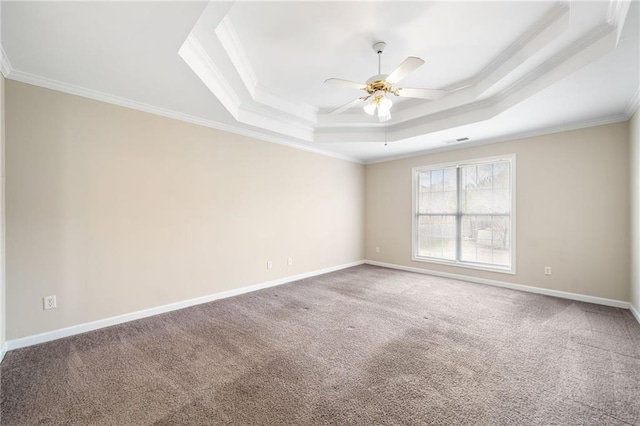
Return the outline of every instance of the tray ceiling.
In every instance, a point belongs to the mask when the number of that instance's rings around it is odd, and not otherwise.
[[[568,2],[285,2],[111,2],[2,2],[3,73],[10,78],[277,142],[366,162],[465,145],[451,142],[464,136],[470,145],[513,137],[624,120],[637,107],[639,80],[638,2],[614,1]],[[427,63],[402,82],[402,86],[444,89],[448,94],[440,100],[394,99],[390,122],[380,123],[357,107],[336,116],[327,112],[365,93],[322,83],[331,76],[362,82],[377,73],[377,58],[370,45],[380,39],[388,44],[382,58],[382,71],[388,73],[408,56],[420,56]]]

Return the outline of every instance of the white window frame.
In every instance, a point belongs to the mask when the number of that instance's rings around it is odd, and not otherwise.
[[[431,263],[460,267],[470,269],[482,270],[516,275],[516,154],[509,154],[500,156],[466,160],[462,161],[422,166],[412,168],[412,261]],[[503,266],[495,266],[457,260],[451,260],[427,257],[418,255],[418,246],[419,242],[418,233],[418,213],[417,208],[418,192],[419,188],[417,182],[419,172],[438,170],[449,168],[496,162],[499,161],[510,161],[510,172],[511,200],[510,230],[510,249],[511,261],[509,267]],[[459,244],[460,242],[460,236],[456,235]]]

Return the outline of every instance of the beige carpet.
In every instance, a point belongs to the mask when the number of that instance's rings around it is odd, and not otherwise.
[[[329,425],[502,425],[613,425],[640,424],[640,326],[628,311],[376,267],[361,266],[278,287],[178,311],[7,353],[1,367],[1,423],[8,425],[37,424],[182,425]]]

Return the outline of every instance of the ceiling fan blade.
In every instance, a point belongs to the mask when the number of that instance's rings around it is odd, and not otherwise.
[[[400,88],[396,89],[398,96],[403,97],[424,99],[433,100],[439,99],[446,95],[446,91],[442,90],[429,89],[411,88]]]
[[[386,81],[393,85],[397,83],[418,68],[424,64],[424,60],[420,58],[414,57],[408,57],[386,78]]]
[[[336,78],[330,78],[326,80],[325,79],[325,83],[331,84],[335,84],[362,90],[366,88],[368,86],[364,83],[360,83]]]
[[[368,97],[363,97],[357,98],[352,101],[329,112],[329,114],[338,114],[343,112],[367,100],[371,96],[366,96]]]

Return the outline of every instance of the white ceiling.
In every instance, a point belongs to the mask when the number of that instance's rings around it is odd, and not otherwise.
[[[323,85],[324,80],[330,77],[338,77],[363,82],[377,73],[377,54],[371,49],[372,41],[382,40],[389,44],[383,55],[383,73],[389,73],[408,56],[423,57],[427,63],[418,71],[403,81],[403,86],[440,88],[453,85],[475,75],[519,36],[523,30],[540,18],[553,5],[545,2],[500,3],[496,2],[456,3],[374,3],[364,4],[357,2],[333,3],[255,3],[243,2],[234,6],[228,15],[260,83],[277,93],[295,97],[318,108],[333,108],[358,96],[358,92]],[[474,34],[484,34],[481,39]]]
[[[273,2],[257,1],[217,2],[21,2],[3,1],[1,10],[3,59],[2,72],[9,78],[277,142],[366,162],[511,138],[625,120],[637,106],[640,82],[639,1],[616,0],[579,2],[536,1],[532,2]],[[405,86],[447,89],[448,95],[437,101],[410,100],[393,103],[392,120],[382,125],[356,108],[337,116],[326,112],[361,95],[359,91],[322,83],[331,76],[362,82],[377,73],[377,58],[370,45],[380,39],[387,43],[381,66],[387,74],[407,56],[419,56],[427,62],[401,84]],[[460,137],[470,137],[468,145],[445,143]]]

